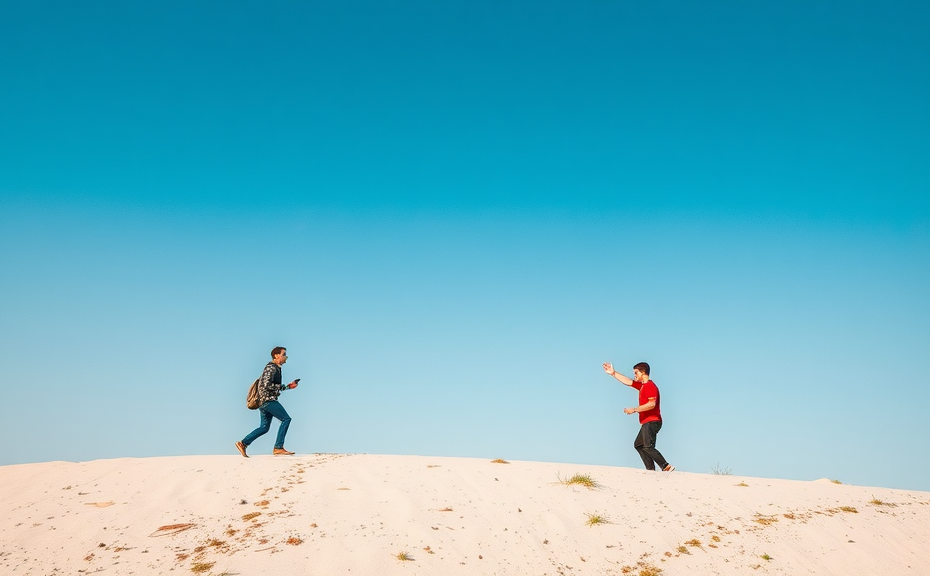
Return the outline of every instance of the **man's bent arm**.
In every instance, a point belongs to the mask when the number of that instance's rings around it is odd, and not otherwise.
[[[645,404],[638,406],[634,408],[628,408],[624,410],[625,413],[630,414],[641,412],[645,412],[650,410],[654,408],[656,404],[656,398],[650,398]]]

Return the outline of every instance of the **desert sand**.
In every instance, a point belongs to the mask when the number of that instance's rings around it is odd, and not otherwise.
[[[838,484],[825,479],[807,482],[685,472],[655,473],[627,468],[516,461],[407,456],[318,454],[289,456],[200,456],[41,463],[0,467],[3,517],[0,521],[0,575],[62,575],[69,574],[388,575],[685,575],[810,574],[823,575],[930,574],[930,493]],[[587,476],[596,486],[566,483],[575,475]]]

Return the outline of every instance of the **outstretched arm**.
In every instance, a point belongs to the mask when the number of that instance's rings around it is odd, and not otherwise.
[[[625,385],[632,386],[633,380],[615,371],[611,363],[605,362],[603,366],[607,374],[613,377]]]

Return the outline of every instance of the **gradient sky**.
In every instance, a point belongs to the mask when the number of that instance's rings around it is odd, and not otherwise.
[[[257,425],[258,415],[244,407],[246,390],[278,344],[289,348],[285,379],[302,378],[300,387],[281,396],[293,419],[286,446],[299,452],[390,453],[566,462],[642,467],[631,443],[639,424],[621,410],[636,403],[635,393],[605,375],[600,363],[611,360],[626,375],[638,360],[651,362],[665,417],[658,447],[681,471],[731,469],[734,474],[930,490],[930,418],[930,2],[56,2],[0,0],[0,381],[8,410],[0,422],[0,464],[188,454],[236,454],[233,444]],[[274,430],[250,451],[271,452]]]

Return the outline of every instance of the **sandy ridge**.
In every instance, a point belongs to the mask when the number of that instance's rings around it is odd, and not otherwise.
[[[845,574],[928,574],[930,567],[930,493],[843,485],[825,481],[804,482],[677,472],[668,475],[624,468],[532,462],[497,463],[478,459],[367,455],[258,456],[248,459],[233,455],[107,460],[80,463],[58,462],[0,467],[4,519],[0,521],[0,574],[405,574],[562,574]],[[559,482],[576,473],[588,475],[598,483],[594,489]],[[605,522],[588,525],[593,516]]]

